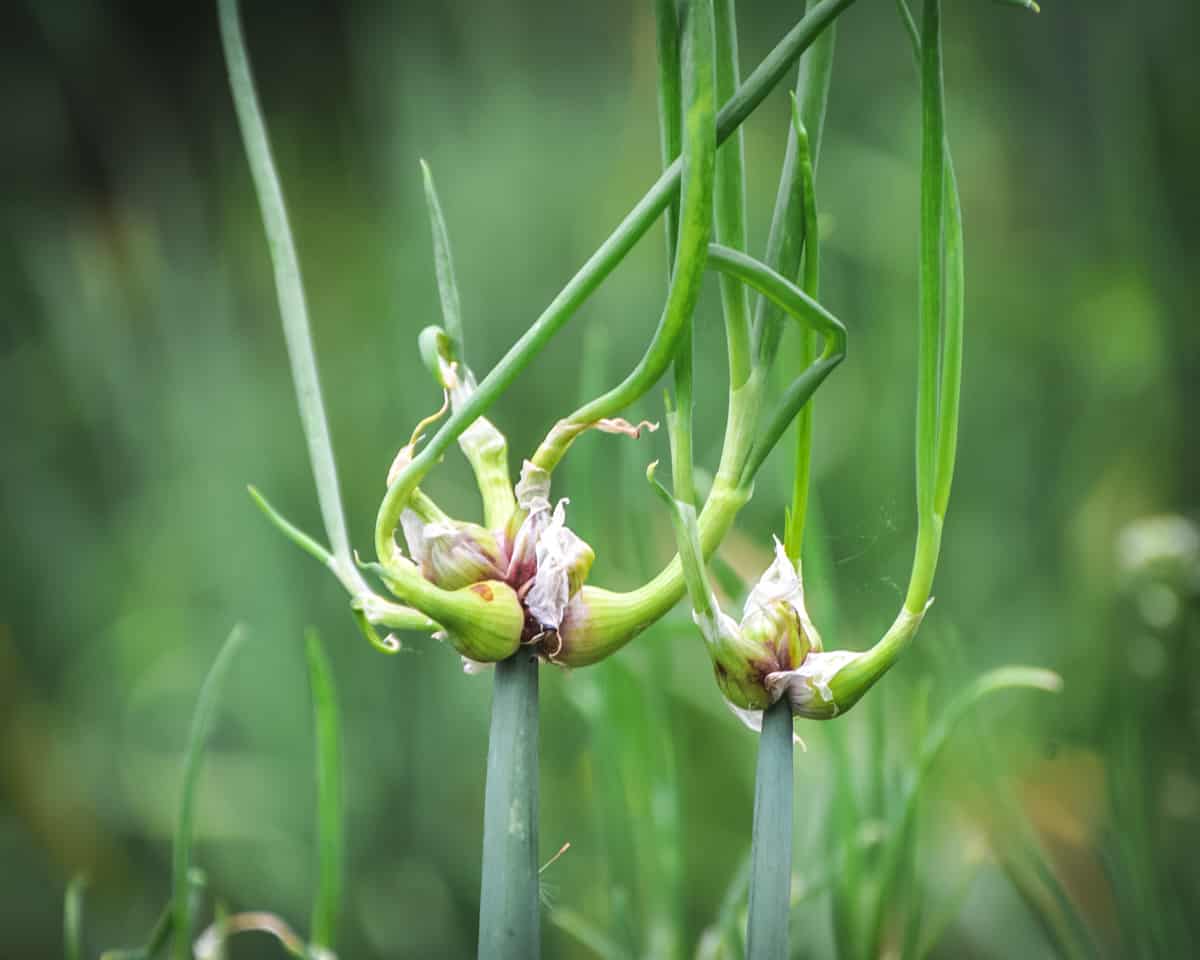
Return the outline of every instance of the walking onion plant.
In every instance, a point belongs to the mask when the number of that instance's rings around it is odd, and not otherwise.
[[[793,716],[828,720],[849,710],[909,646],[929,605],[954,467],[962,357],[963,277],[961,214],[944,126],[940,0],[925,0],[920,29],[912,28],[921,63],[922,135],[916,453],[918,533],[908,592],[893,624],[867,652],[827,651],[805,607],[800,564],[811,461],[813,394],[846,355],[847,328],[819,301],[819,235],[814,182],[833,55],[833,22],[854,0],[819,0],[744,81],[740,79],[733,0],[656,0],[662,171],[653,185],[497,364],[479,380],[467,362],[465,327],[448,232],[430,170],[422,164],[443,322],[418,336],[421,357],[443,397],[439,410],[419,421],[392,464],[375,525],[375,561],[363,563],[351,549],[309,329],[308,313],[280,183],[251,75],[235,0],[218,0],[233,97],[268,236],[290,362],[329,546],[300,531],[251,489],[264,513],[286,536],[326,565],[347,591],[355,621],[374,646],[389,653],[400,648],[390,630],[422,630],[448,641],[470,672],[495,664],[485,803],[479,954],[490,959],[539,956],[537,722],[539,663],[581,668],[610,656],[665,615],[687,592],[721,691],[735,711],[762,730],[751,863],[748,953],[753,958],[786,956],[791,846]],[[669,271],[664,310],[640,360],[623,379],[554,423],[512,483],[505,435],[484,415],[665,212]],[[616,592],[587,583],[594,551],[566,525],[566,500],[551,501],[552,477],[580,433],[593,429],[636,437],[654,424],[633,424],[620,417],[671,371],[672,389],[666,399],[673,491],[654,483],[675,522],[678,556],[634,591]],[[762,463],[796,422],[793,490],[773,564],[750,594],[740,624],[721,611],[704,567],[750,497]],[[723,448],[710,486],[703,492],[692,465],[692,326],[702,280],[709,270],[719,274],[729,365],[729,391]],[[741,124],[797,62],[799,71],[784,162],[764,257],[748,254]],[[456,440],[472,468],[482,499],[482,524],[453,518],[421,487]],[[802,364],[771,409],[767,389],[785,327],[794,323],[802,336]],[[313,929],[331,937],[333,914],[318,910]],[[337,891],[336,873],[321,889]]]

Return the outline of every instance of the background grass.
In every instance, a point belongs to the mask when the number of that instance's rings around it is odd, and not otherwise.
[[[0,203],[0,538],[0,957],[61,956],[61,893],[75,871],[87,871],[86,950],[138,941],[153,923],[168,885],[181,756],[197,688],[230,625],[243,619],[255,633],[231,673],[197,801],[195,860],[232,909],[266,908],[303,924],[315,870],[311,738],[303,627],[321,628],[344,706],[347,857],[340,941],[343,956],[463,956],[474,950],[489,679],[463,677],[450,650],[410,637],[411,654],[383,659],[358,636],[336,583],[265,524],[244,490],[253,481],[308,530],[320,529],[261,229],[224,79],[212,8],[77,2],[17,6],[0,38],[6,188]],[[1200,338],[1194,306],[1200,129],[1186,94],[1200,84],[1193,46],[1200,12],[1181,0],[1150,6],[1118,1],[1086,13],[1049,3],[1040,17],[978,2],[946,10],[947,108],[965,214],[968,302],[962,444],[933,609],[909,658],[845,721],[801,729],[810,750],[797,758],[795,936],[800,955],[829,956],[839,912],[851,898],[828,873],[842,850],[864,859],[927,729],[964,679],[1010,661],[1052,667],[1065,677],[1061,696],[997,696],[954,739],[930,778],[916,862],[928,920],[953,903],[941,956],[1045,955],[1050,940],[1009,878],[1025,874],[978,758],[985,749],[1104,946],[1121,955],[1186,955],[1197,933],[1200,784],[1196,566],[1125,572],[1120,532],[1154,513],[1198,514]],[[246,26],[297,238],[353,542],[365,547],[391,456],[437,399],[416,358],[415,334],[439,315],[418,158],[434,168],[454,249],[473,366],[486,371],[642,192],[658,168],[653,5],[519,3],[503,16],[462,1],[432,11],[399,5],[247,5]],[[813,613],[833,645],[865,647],[891,619],[911,554],[919,103],[908,43],[890,3],[858,3],[841,21],[820,174],[825,299],[851,330],[853,352],[817,397],[813,514],[807,536]],[[749,843],[755,744],[720,704],[704,655],[682,612],[601,667],[542,674],[542,854],[573,845],[543,876],[546,897],[594,925],[627,954],[687,952],[717,916]],[[607,386],[639,356],[661,307],[664,249],[648,237],[494,411],[516,460],[578,401],[581,380]],[[634,441],[595,434],[579,439],[555,490],[572,498],[572,525],[596,547],[595,582],[627,587],[671,551],[671,532],[642,479],[646,461],[667,455],[664,433]],[[725,399],[717,280],[709,280],[696,328],[696,461],[712,469]],[[760,573],[788,496],[787,450],[774,459],[722,555],[728,583]],[[746,127],[751,249],[761,250],[789,118],[782,89]],[[793,4],[742,4],[743,64],[754,64],[797,15]],[[452,513],[475,516],[469,472],[454,455],[428,486]],[[558,926],[547,928],[547,956],[593,956]]]

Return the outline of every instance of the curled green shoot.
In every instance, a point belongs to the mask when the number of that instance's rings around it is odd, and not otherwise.
[[[712,221],[712,197],[716,144],[712,17],[711,0],[696,0],[687,9],[682,59],[683,91],[686,101],[683,117],[683,143],[678,240],[667,300],[657,329],[641,360],[622,382],[557,423],[531,459],[541,469],[553,471],[575,437],[602,419],[613,417],[651,389],[674,360],[676,372],[676,415],[687,425],[690,438],[691,384],[690,339],[681,345],[689,330],[704,272]]]

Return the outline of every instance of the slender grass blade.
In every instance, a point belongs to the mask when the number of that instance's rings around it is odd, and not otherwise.
[[[336,687],[330,662],[316,631],[311,629],[306,636],[306,649],[313,706],[316,751],[317,823],[317,881],[311,917],[310,940],[315,947],[334,950],[343,891],[344,855],[342,748],[340,712]]]
[[[339,562],[352,570],[352,560],[341,501],[337,472],[312,343],[308,311],[288,215],[248,59],[237,0],[218,0],[220,27],[232,94],[269,244],[289,361],[326,533],[334,555]]]
[[[68,885],[64,900],[63,928],[64,944],[64,955],[67,960],[83,960],[84,954],[82,925],[84,894],[88,879],[82,874],[74,877]]]
[[[194,820],[198,784],[207,742],[215,722],[218,705],[234,658],[245,637],[244,628],[238,625],[230,634],[220,651],[201,689],[194,713],[184,760],[183,779],[180,809],[174,841],[172,899],[174,919],[173,960],[189,960],[193,915],[192,851],[194,836]]]

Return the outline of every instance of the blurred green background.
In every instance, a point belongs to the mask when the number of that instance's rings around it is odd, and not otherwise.
[[[198,859],[231,907],[271,909],[304,926],[314,863],[311,723],[301,635],[316,624],[333,656],[345,714],[349,864],[342,957],[454,957],[474,954],[490,678],[464,676],[451,650],[421,636],[387,659],[363,643],[332,578],[270,530],[244,491],[250,481],[310,531],[321,527],[286,362],[267,252],[207,4],[20,3],[0,16],[3,193],[0,197],[0,537],[0,958],[59,956],[62,889],[75,872],[88,872],[88,952],[141,940],[166,897],[182,745],[202,675],[235,621],[253,631],[232,679],[200,794]],[[1042,849],[1107,956],[1189,956],[1200,933],[1199,458],[1200,330],[1195,309],[1200,8],[1190,2],[1048,3],[1041,17],[982,2],[946,5],[948,116],[966,217],[968,321],[960,462],[933,607],[913,652],[853,714],[830,725],[800,724],[809,752],[797,755],[795,955],[832,956],[837,915],[855,900],[837,881],[848,848],[868,859],[925,722],[968,677],[1005,662],[1051,666],[1065,678],[1059,697],[1014,692],[989,702],[935,770],[911,881],[942,957],[1051,956],[1056,948],[1012,855],[1018,821]],[[439,315],[417,158],[431,162],[452,236],[473,366],[486,372],[653,180],[658,160],[652,4],[246,3],[247,36],[297,236],[353,540],[366,546],[388,466],[415,422],[439,401],[415,354],[415,333]],[[717,915],[749,843],[756,741],[723,707],[684,610],[598,668],[542,671],[542,855],[572,846],[546,873],[548,956],[591,957],[577,928],[591,924],[631,956],[688,956]],[[817,396],[815,505],[807,573],[813,613],[831,646],[866,647],[899,607],[914,537],[912,422],[915,376],[918,118],[916,71],[891,0],[862,0],[842,18],[818,185],[824,240],[823,298],[850,328],[850,357]],[[664,280],[659,230],[611,278],[494,410],[517,464],[558,416],[632,366],[656,322]],[[667,453],[663,437],[585,436],[555,489],[572,499],[572,525],[598,550],[592,582],[629,587],[671,553],[670,530],[641,478],[646,462]],[[774,457],[722,553],[726,581],[761,573],[787,497],[787,456]],[[752,247],[761,250],[788,125],[782,85],[746,126]],[[713,468],[724,412],[723,336],[714,280],[698,313],[697,460]],[[800,15],[801,3],[744,3],[739,17],[745,73]],[[476,516],[468,472],[452,457],[428,486],[453,514]],[[273,945],[247,940],[232,956],[275,956]],[[660,417],[651,397],[633,414]]]

